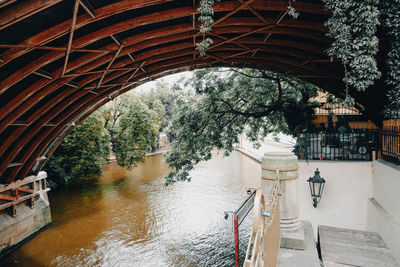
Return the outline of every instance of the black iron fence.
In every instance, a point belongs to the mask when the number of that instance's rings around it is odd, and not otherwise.
[[[384,130],[380,131],[379,136],[379,142],[380,146],[379,150],[380,152],[378,156],[381,159],[400,165],[400,133],[399,129],[393,129],[391,130]]]
[[[358,129],[352,129],[347,131],[337,131],[309,132],[303,133],[298,137],[294,152],[300,159],[311,160],[345,160],[370,161],[375,157],[381,159],[400,165],[400,129],[384,130]]]
[[[373,151],[375,151],[379,148],[378,143],[379,135],[377,130],[359,129],[355,129],[347,131],[335,131],[313,132],[302,133],[297,139],[297,143],[295,148],[295,152],[300,159],[311,160],[347,160],[368,161],[373,159]]]

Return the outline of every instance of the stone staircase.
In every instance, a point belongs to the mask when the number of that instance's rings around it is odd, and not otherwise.
[[[400,267],[392,253],[378,233],[372,232],[354,230],[339,228],[328,226],[318,226],[318,243],[315,243],[313,229],[311,223],[307,221],[303,221],[305,241],[305,250],[300,250],[281,248],[279,254],[279,267],[347,267],[351,266],[366,267]]]
[[[400,267],[391,251],[378,233],[372,232],[354,230],[325,226],[318,226],[318,237],[320,254],[324,267],[360,266],[365,267]]]

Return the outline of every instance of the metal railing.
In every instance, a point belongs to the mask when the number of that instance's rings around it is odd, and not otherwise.
[[[247,192],[250,196],[244,201],[236,211],[224,211],[225,219],[226,221],[228,218],[230,213],[233,213],[233,222],[234,236],[235,256],[235,267],[239,267],[239,227],[248,214],[253,207],[254,205],[254,201],[256,193],[256,190],[253,191],[252,192],[250,188]]]
[[[254,212],[252,228],[244,263],[243,267],[258,267],[262,266],[267,267],[276,267],[278,263],[278,259],[280,244],[280,226],[279,203],[279,169],[276,172],[276,176],[267,204],[265,201],[265,197],[261,189],[257,190],[256,193],[254,203]]]
[[[378,130],[358,129],[342,132],[337,131],[311,132],[303,133],[298,137],[294,153],[295,152],[299,159],[312,160],[344,160],[369,161],[373,159],[372,153],[377,150],[378,144]]]
[[[380,154],[379,158],[396,164],[400,165],[400,130],[398,129],[394,129],[390,130],[383,130],[379,132],[380,148]]]

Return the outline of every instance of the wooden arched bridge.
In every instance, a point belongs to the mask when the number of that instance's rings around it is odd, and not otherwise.
[[[293,19],[287,14],[288,0],[225,0],[215,4],[215,20],[212,33],[207,34],[215,41],[204,58],[194,49],[203,37],[199,32],[198,11],[199,1],[192,0],[1,0],[0,7],[0,184],[6,184],[38,172],[64,137],[82,120],[102,105],[134,87],[153,79],[181,71],[216,66],[258,67],[300,78],[318,85],[339,96],[344,94],[343,67],[339,62],[332,62],[325,52],[332,42],[326,36],[327,29],[323,26],[330,14],[319,0],[299,0],[290,4],[300,13],[299,18]],[[382,81],[378,81],[365,92],[350,91],[362,111],[374,122],[381,122],[381,112],[385,104],[386,87]],[[386,58],[379,58],[382,65]]]

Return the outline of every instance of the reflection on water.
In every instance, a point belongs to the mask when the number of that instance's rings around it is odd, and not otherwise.
[[[69,188],[63,191],[52,192],[50,196],[53,224],[30,241],[0,261],[0,266],[14,265],[19,266],[185,266],[234,266],[233,234],[231,221],[224,220],[223,212],[235,210],[246,197],[246,189],[259,187],[260,165],[236,152],[227,158],[217,155],[208,162],[199,164],[191,174],[192,182],[179,183],[165,188],[162,177],[168,170],[162,161],[162,155],[149,156],[145,162],[131,171],[125,171],[114,163],[105,167],[104,174],[98,184]],[[247,218],[240,227],[241,233],[240,239],[241,253],[245,253],[252,218]]]

